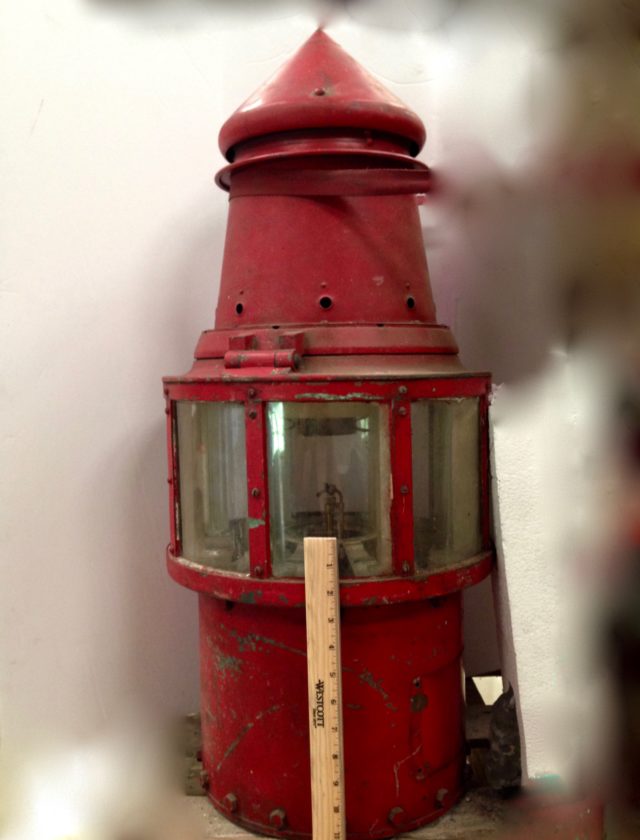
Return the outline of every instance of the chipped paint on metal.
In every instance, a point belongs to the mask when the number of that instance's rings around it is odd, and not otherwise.
[[[227,655],[218,650],[216,657],[217,665],[220,671],[225,672],[229,671],[231,672],[240,673],[243,665],[242,660],[231,655]]]
[[[396,796],[399,797],[400,788],[399,777],[398,772],[401,766],[408,761],[415,757],[418,752],[422,749],[422,743],[420,743],[413,752],[393,765],[393,771],[394,775]]]
[[[249,590],[242,593],[241,594],[239,599],[240,603],[249,604],[254,604],[261,600],[262,596],[262,590]]]
[[[229,633],[236,641],[240,652],[248,650],[254,651],[258,650],[258,645],[261,644],[269,646],[306,657],[306,650],[295,648],[273,639],[255,633],[251,633],[243,636],[233,629],[229,629]]]
[[[309,400],[332,401],[367,400],[375,400],[380,398],[375,395],[359,392],[355,392],[342,395],[332,393],[314,392],[308,393],[300,393],[295,395],[295,400]]]
[[[265,717],[278,711],[283,708],[283,704],[276,704],[260,712],[255,716],[254,720],[247,723],[240,731],[237,737],[231,743],[225,752],[215,770],[219,771],[222,765],[226,760],[235,750],[251,729],[261,720]]]
[[[265,520],[258,518],[248,518],[247,521],[249,530],[266,525],[265,524]]]
[[[427,696],[423,693],[417,693],[411,697],[410,703],[412,712],[420,712],[424,710],[428,705],[428,700]]]
[[[395,712],[398,711],[396,706],[391,702],[389,695],[382,687],[382,680],[376,681],[372,673],[367,670],[363,670],[358,676],[359,680],[372,688],[383,697],[386,707]]]
[[[244,652],[248,650],[252,651],[256,651],[257,647],[254,634],[247,634],[245,637],[233,629],[229,629],[229,634],[236,640],[239,652]],[[227,629],[222,625],[221,625],[222,629]]]

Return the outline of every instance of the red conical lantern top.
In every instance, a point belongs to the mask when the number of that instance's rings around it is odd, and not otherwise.
[[[322,31],[318,30],[265,85],[249,98],[222,126],[219,145],[229,162],[217,175],[217,183],[230,194],[229,215],[214,331],[206,333],[196,353],[201,358],[225,357],[230,340],[247,364],[246,347],[252,352],[274,347],[290,349],[290,332],[306,354],[390,353],[409,349],[431,354],[456,354],[457,348],[449,329],[437,324],[415,195],[430,190],[429,168],[415,157],[426,139],[422,121]]]
[[[409,153],[415,156],[423,146],[427,134],[420,118],[374,78],[323,31],[318,29],[288,61],[261,87],[249,97],[222,127],[219,137],[220,149],[229,161],[233,161],[236,147],[245,141],[277,133],[338,128],[366,130],[394,136],[403,139]]]

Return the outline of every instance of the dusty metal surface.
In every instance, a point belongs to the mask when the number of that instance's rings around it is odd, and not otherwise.
[[[438,821],[404,836],[420,840],[493,840],[501,837],[503,804],[488,791],[476,790],[467,795],[456,808],[445,815]],[[194,818],[194,825],[200,830],[195,840],[234,840],[259,836],[246,831],[230,823],[217,813],[205,798],[185,798],[184,807]]]
[[[595,832],[583,826],[582,829],[562,828],[552,822],[534,824],[522,818],[510,824],[506,823],[507,806],[488,789],[476,789],[469,792],[459,805],[436,822],[403,836],[413,840],[637,840],[640,836],[640,814],[619,808],[611,808],[607,814],[605,835],[597,827]],[[248,832],[228,822],[211,807],[204,798],[185,797],[182,805],[190,817],[196,833],[190,840],[235,840],[260,836]]]
[[[487,788],[468,790],[457,807],[432,824],[412,832],[410,836],[416,840],[490,840],[501,836],[500,831],[503,824],[505,809],[503,801]],[[246,831],[230,822],[217,812],[205,796],[201,783],[202,764],[198,759],[201,737],[199,715],[193,714],[185,722],[185,796],[183,806],[197,832],[193,840],[227,840],[260,836]],[[467,716],[467,736],[471,736],[476,743],[487,742],[489,706],[476,706],[471,714]],[[625,834],[624,840],[632,836]]]
[[[402,602],[442,597],[472,585],[484,579],[491,571],[494,556],[489,550],[473,557],[466,563],[449,570],[419,577],[401,578],[382,577],[374,579],[352,579],[341,583],[341,602],[343,606],[381,606]],[[169,548],[167,555],[167,564],[169,572],[175,581],[195,591],[209,594],[228,601],[265,606],[280,606],[301,607],[304,602],[303,580],[279,578],[263,579],[257,586],[255,580],[224,572],[175,556]],[[265,520],[256,520],[255,531]]]
[[[465,793],[457,805],[435,822],[401,835],[416,840],[551,840],[636,840],[640,835],[640,813],[614,804],[607,807],[605,824],[603,829],[602,803],[585,800],[573,802],[551,795],[543,795],[537,798],[523,796],[505,799],[486,786],[484,769],[489,741],[489,724],[490,708],[471,696],[466,716],[466,731],[471,760],[466,777]],[[192,715],[186,722],[185,790],[189,795],[184,798],[182,805],[195,832],[188,840],[227,840],[257,836],[231,823],[215,810],[205,797],[199,781],[202,765],[197,759],[197,751],[200,740],[199,715]]]
[[[506,808],[503,800],[487,788],[472,787],[476,783],[471,777],[470,786],[457,806],[435,822],[411,832],[410,837],[420,840],[490,840],[504,836],[503,831]],[[247,831],[232,823],[220,814],[207,799],[201,783],[202,765],[199,752],[201,740],[200,717],[195,714],[186,718],[184,728],[185,758],[185,797],[183,805],[197,834],[191,840],[227,840],[262,836]],[[479,745],[488,743],[489,717],[490,707],[478,705],[469,707],[467,711],[467,738]]]
[[[465,792],[459,804],[432,824],[401,835],[416,840],[551,840],[637,840],[640,836],[640,812],[615,803],[607,806],[603,825],[603,804],[592,800],[567,801],[554,794],[541,794],[538,798],[522,795],[505,799],[486,786],[484,769],[489,741],[489,721],[491,709],[474,696],[471,681],[467,680],[469,705],[466,711],[466,734],[470,757]],[[257,836],[229,822],[213,808],[205,798],[199,781],[202,764],[196,759],[200,739],[199,715],[191,715],[185,723],[185,789],[188,795],[183,799],[182,806],[194,831],[188,840],[235,840]]]
[[[350,837],[383,837],[436,819],[460,799],[464,760],[462,695],[460,683],[461,599],[459,592],[438,599],[344,609],[341,622],[346,800]],[[304,834],[310,806],[305,616],[303,610],[227,602],[201,594],[200,603],[203,754],[208,796],[229,819],[268,833],[273,827],[272,813],[284,810],[287,824],[277,834]]]

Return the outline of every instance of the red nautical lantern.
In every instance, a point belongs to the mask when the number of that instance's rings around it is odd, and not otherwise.
[[[461,610],[461,590],[485,577],[491,569],[488,498],[487,427],[488,375],[464,371],[450,330],[436,323],[415,195],[429,190],[429,170],[414,158],[425,140],[423,123],[321,31],[315,33],[287,64],[228,120],[220,132],[220,146],[229,163],[218,175],[218,184],[230,193],[230,208],[215,328],[201,335],[192,369],[184,376],[166,377],[172,530],[167,567],[175,580],[199,593],[203,759],[208,795],[218,809],[251,830],[294,837],[311,835],[303,549],[304,536],[337,537],[341,578],[343,691],[347,829],[350,837],[386,837],[436,819],[460,797],[464,761]]]

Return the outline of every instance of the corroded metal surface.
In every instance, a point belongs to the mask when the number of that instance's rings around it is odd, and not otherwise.
[[[437,822],[411,833],[410,837],[414,840],[498,840],[504,838],[501,815],[504,806],[489,792],[474,791],[464,798],[456,809],[440,818]],[[189,798],[184,801],[184,806],[194,817],[193,824],[200,829],[194,840],[248,840],[256,835],[230,823],[226,819],[209,807],[205,799]],[[635,835],[624,835],[625,840]]]
[[[490,573],[493,561],[492,552],[487,551],[450,570],[420,577],[361,579],[352,578],[341,583],[341,602],[343,606],[380,606],[395,603],[443,597],[479,582]],[[302,607],[304,603],[304,584],[302,580],[277,578],[264,579],[258,584],[250,578],[220,571],[188,561],[184,558],[175,556],[169,548],[167,556],[167,565],[170,574],[175,581],[195,591],[212,595],[225,600],[264,606],[277,606]]]
[[[344,610],[341,621],[347,825],[350,837],[379,838],[412,829],[439,816],[460,797],[464,757],[462,698],[460,690],[461,600],[458,593],[441,599],[375,607],[355,607]],[[203,768],[209,779],[208,795],[229,818],[251,828],[269,832],[271,811],[281,809],[287,813],[287,824],[278,834],[298,836],[310,834],[309,752],[304,612],[286,607],[263,607],[200,596]],[[238,805],[231,813],[224,803],[231,793]]]

